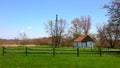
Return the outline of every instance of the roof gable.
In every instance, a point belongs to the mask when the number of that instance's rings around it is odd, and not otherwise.
[[[93,43],[93,39],[87,35],[83,35],[85,36],[80,36],[73,41],[77,42],[88,41],[92,41]]]

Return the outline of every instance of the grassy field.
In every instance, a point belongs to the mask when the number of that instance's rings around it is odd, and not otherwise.
[[[57,54],[54,58],[52,54],[28,54],[28,56],[26,56],[23,54],[6,54],[3,56],[2,57],[1,47],[0,49],[0,68],[120,68],[120,54],[116,54],[112,55],[105,54],[100,57],[98,54],[80,54],[79,58],[78,56],[77,58],[76,54]],[[68,49],[70,48],[65,48]]]

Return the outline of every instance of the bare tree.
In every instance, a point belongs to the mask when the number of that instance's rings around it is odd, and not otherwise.
[[[106,41],[110,44],[111,49],[112,48],[116,47],[114,46],[118,44],[118,40],[120,40],[120,0],[114,0],[112,1],[111,2],[111,3],[104,5],[104,9],[105,7],[108,11],[109,21],[108,19],[108,24],[104,25],[103,27],[99,27],[98,29],[98,33],[100,38],[100,42],[101,40]]]
[[[109,20],[112,22],[120,24],[120,0],[112,0],[111,3],[107,4],[104,5],[104,8],[106,8],[108,12]]]
[[[80,20],[79,18],[75,18],[72,22],[73,26],[71,27],[73,30],[73,32],[82,34],[83,30],[83,24]]]
[[[83,27],[84,35],[88,35],[89,31],[91,27],[91,19],[88,15],[88,17],[83,17],[82,15],[81,20],[82,24],[83,22]]]
[[[116,47],[114,46],[117,45],[118,42],[116,41],[119,40],[119,36],[118,38],[119,34],[117,31],[116,26],[114,23],[108,23],[108,24],[101,27],[98,27],[98,35],[100,42],[108,42],[111,48],[112,48]],[[101,43],[101,45],[102,45],[102,44]]]
[[[81,35],[88,35],[91,25],[91,18],[89,16],[87,17],[82,16],[81,18],[75,18],[72,22],[72,26],[70,31],[73,33],[73,37],[76,38]]]
[[[106,8],[108,12],[109,19],[109,23],[110,23],[114,24],[116,29],[115,32],[118,33],[119,33],[119,36],[118,36],[120,39],[120,0],[112,0],[111,3],[107,4],[104,5],[104,8]]]
[[[83,28],[82,25],[83,25],[79,18],[75,18],[72,22],[72,25],[71,30],[68,31],[71,32],[72,36],[73,34],[73,39],[77,38],[80,34],[81,36],[83,32]]]
[[[23,46],[28,44],[29,41],[28,40],[27,34],[24,32],[22,33],[20,33],[21,39],[21,45],[23,45]]]
[[[56,18],[55,23],[53,21],[49,21],[47,25],[46,26],[47,32],[51,35],[52,39],[52,45],[56,47],[59,47],[63,33],[64,33],[66,24],[66,21],[62,19],[58,20],[58,16],[56,14]]]

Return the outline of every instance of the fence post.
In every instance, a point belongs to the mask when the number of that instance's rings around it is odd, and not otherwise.
[[[108,46],[108,50],[109,52],[109,48]]]
[[[79,48],[77,48],[77,57],[79,57]]]
[[[99,48],[99,54],[101,57],[102,53],[101,48]]]
[[[91,46],[91,52],[93,48]]]
[[[55,47],[53,47],[53,57],[55,57]]]
[[[4,46],[2,46],[2,53],[3,57],[5,52],[4,51]]]
[[[27,57],[28,51],[27,52],[28,48],[27,47],[25,48],[26,52],[25,53]]]

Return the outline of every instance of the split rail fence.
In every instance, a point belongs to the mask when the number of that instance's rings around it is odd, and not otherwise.
[[[6,54],[25,54],[25,56],[28,56],[28,54],[52,54],[54,56],[57,54],[76,54],[76,55],[78,58],[80,54],[99,54],[97,55],[102,56],[103,53],[112,54],[120,54],[120,51],[112,51],[108,50],[110,51],[106,50],[102,50],[99,48],[98,50],[94,51],[95,50],[87,51],[82,51],[78,48],[74,49],[66,49],[62,48],[64,49],[50,48],[31,48],[27,47],[23,48],[7,48],[2,46],[2,55],[4,56]]]

